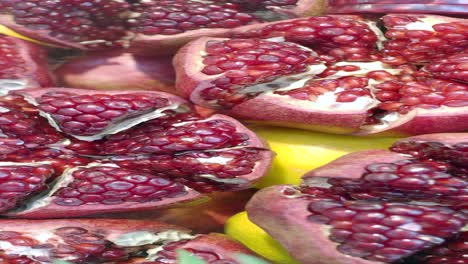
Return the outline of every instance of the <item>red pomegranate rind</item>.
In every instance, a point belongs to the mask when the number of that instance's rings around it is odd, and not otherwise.
[[[129,53],[112,51],[108,52],[91,53],[68,60],[54,71],[60,85],[66,87],[72,87],[86,89],[113,90],[148,90],[175,93],[174,83],[175,75],[172,65],[172,57],[164,56],[152,57],[154,56],[140,56]]]
[[[172,0],[165,0],[161,1],[141,1],[137,4],[133,4],[133,10],[134,14],[128,19],[129,29],[135,35],[132,41],[130,49],[132,52],[148,54],[169,54],[175,52],[180,47],[186,43],[197,38],[207,36],[224,36],[233,28],[243,25],[252,24],[258,22],[256,18],[250,14],[239,12],[235,5],[227,3],[225,4],[212,1]]]
[[[66,0],[47,2],[36,0],[30,0],[26,1],[18,0],[1,0],[0,5],[2,11],[0,14],[0,24],[1,24],[27,37],[49,44],[61,47],[82,49],[86,50],[118,48],[128,45],[128,38],[124,23],[123,17],[129,8],[129,4],[124,1],[118,0],[108,0],[102,1],[94,0],[86,2],[86,4],[78,4],[72,1]]]
[[[117,134],[108,136],[100,146],[102,147],[100,154],[105,155],[111,154],[118,155],[145,154],[158,154],[171,153],[183,151],[208,150],[234,147],[239,146],[246,146],[263,147],[263,144],[252,131],[247,130],[244,126],[234,119],[221,115],[214,115],[206,119],[190,120],[165,124],[161,124],[159,119],[153,120],[131,129],[121,132]]]
[[[53,80],[47,65],[47,51],[36,44],[15,38],[4,36],[0,36],[0,60],[2,60],[2,64],[0,68],[0,92],[5,93],[10,90],[14,90],[28,88],[44,87],[53,85]]]
[[[321,72],[326,68],[318,62],[313,51],[290,42],[276,42],[267,40],[253,39],[200,38],[183,47],[176,55],[174,59],[174,65],[176,69],[176,88],[193,102],[204,107],[213,108],[229,108],[250,98],[266,90],[276,89],[287,84],[287,80],[282,80],[281,77],[288,76],[292,78],[301,79],[297,75],[313,75]],[[268,83],[276,81],[281,82],[273,87],[268,87]],[[197,62],[194,66],[194,58]]]
[[[214,233],[203,235],[191,235],[189,230],[155,221],[149,221],[118,219],[69,219],[67,220],[2,220],[0,231],[0,258],[6,258],[16,263],[21,259],[30,259],[39,262],[26,262],[30,263],[52,263],[56,260],[71,261],[75,263],[139,263],[143,264],[158,263],[156,254],[171,254],[171,250],[165,250],[164,247],[176,243],[180,243],[189,250],[205,250],[209,253],[220,257],[219,263],[237,263],[231,262],[235,255],[239,253],[254,255],[254,253],[235,241],[223,235]]]
[[[24,163],[0,162],[0,213],[4,213],[9,210],[14,209],[32,196],[47,188],[46,184],[55,174],[55,173],[51,166],[43,164]]]
[[[464,53],[456,54],[451,56],[434,61],[433,61],[422,69],[439,78],[453,80],[468,83],[468,53]]]
[[[250,219],[265,230],[284,246],[293,257],[302,263],[333,264],[348,264],[392,263],[426,248],[440,244],[461,230],[467,222],[466,216],[455,212],[449,209],[435,206],[424,206],[393,203],[373,203],[358,201],[347,201],[339,197],[331,196],[321,189],[307,188],[300,190],[292,186],[284,185],[271,187],[261,190],[251,199],[246,208]],[[418,212],[417,216],[410,214]]]
[[[154,119],[161,115],[164,110],[171,109],[184,108],[180,105],[187,103],[183,99],[166,93],[149,91],[133,91],[129,92],[125,91],[93,91],[81,89],[48,88],[39,90],[35,89],[18,91],[18,94],[22,95],[31,103],[37,106],[41,112],[57,130],[62,131],[79,139],[87,141],[91,141],[102,138],[107,134],[113,134],[131,127],[148,120]]]
[[[232,264],[237,264],[236,258],[238,254],[245,254],[252,255],[251,251],[230,240],[226,239],[226,236],[220,234],[212,233],[207,236],[199,236],[192,240],[175,242],[168,244],[164,247],[165,250],[158,254],[154,264],[177,263],[177,250],[183,250],[187,251],[211,264],[221,263]],[[149,262],[144,264],[150,264]]]
[[[468,20],[464,19],[422,14],[390,14],[383,17],[382,19],[387,30],[385,34],[388,40],[384,42],[384,61],[390,64],[403,64],[408,62],[417,64],[426,63],[435,59],[446,58],[447,56],[465,51],[468,45]]]
[[[240,190],[248,188],[266,174],[271,166],[271,162],[274,156],[273,152],[263,148],[245,147],[222,150],[200,151],[193,151],[169,155],[133,156],[118,156],[111,158],[111,161],[119,165],[120,167],[144,171],[156,175],[167,175],[173,180],[181,183],[200,192],[206,193],[215,191]]]
[[[11,214],[9,216],[32,218],[48,218],[71,217],[104,213],[121,212],[125,207],[125,211],[131,211],[177,205],[179,203],[199,198],[199,193],[169,179],[151,175],[133,170],[123,169],[114,164],[100,164],[92,163],[82,167],[76,167],[65,171],[56,181],[50,189],[34,201],[30,201],[27,207]]]
[[[236,38],[263,38],[282,37],[287,41],[298,43],[313,49],[321,55],[326,55],[327,60],[336,61],[344,61],[348,60],[359,61],[372,61],[376,59],[375,52],[383,38],[382,34],[373,21],[366,21],[357,16],[316,16],[305,18],[292,19],[288,20],[241,27],[232,30],[228,36]]]
[[[394,0],[368,0],[365,2],[358,0],[329,0],[328,13],[341,13],[345,14],[356,13],[377,13],[381,14],[388,13],[422,13],[429,14],[427,13],[448,14],[466,14],[466,4],[457,1],[447,0],[432,0],[431,2],[414,0],[410,3],[406,1],[398,2]]]

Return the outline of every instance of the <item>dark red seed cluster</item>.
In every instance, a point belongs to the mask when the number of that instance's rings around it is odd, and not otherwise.
[[[385,35],[389,40],[385,42],[383,52],[385,55],[385,62],[392,64],[403,64],[408,62],[415,63],[426,63],[431,60],[440,58],[444,58],[448,55],[464,52],[468,43],[468,22],[446,21],[442,19],[433,25],[426,22],[424,29],[415,29],[409,25],[424,23],[424,15],[391,14],[383,17],[383,21],[387,30]]]
[[[68,206],[76,206],[84,204],[99,204],[112,205],[130,202],[142,203],[160,200],[166,197],[173,197],[185,194],[185,187],[171,180],[158,177],[144,173],[138,173],[135,171],[123,169],[115,166],[95,166],[97,167],[79,168],[72,173],[73,181],[59,189],[52,195],[55,197],[54,202],[59,205]]]
[[[245,145],[249,139],[248,135],[236,132],[236,127],[232,124],[223,120],[213,120],[205,122],[197,122],[177,124],[178,125],[170,124],[161,124],[158,119],[135,128],[115,135],[108,136],[102,145],[102,154],[113,154],[122,155],[144,153],[173,153],[179,151],[200,150],[226,148]]]
[[[38,108],[43,111],[50,114],[64,132],[68,134],[84,136],[95,135],[109,127],[114,120],[120,120],[147,113],[167,105],[168,101],[165,99],[149,95],[141,94],[117,94],[111,95],[107,94],[77,95],[67,92],[53,92],[43,95],[37,99],[39,104]]]
[[[29,166],[24,164],[13,164],[9,165],[0,165],[0,214],[15,208],[19,205],[24,202],[24,200],[37,193],[46,189],[47,187],[46,183],[51,179],[54,174],[54,170],[48,165]]]
[[[139,14],[134,17],[127,20],[130,26],[130,30],[147,35],[173,35],[182,33],[191,30],[210,28],[232,28],[248,24],[254,21],[256,18],[249,14],[240,12],[235,5],[227,3],[218,3],[218,1],[209,1],[175,0],[164,0],[160,1],[143,1],[133,6],[133,10]]]
[[[443,263],[452,264],[463,264],[467,263],[468,259],[468,232],[462,232],[454,238],[439,246],[426,250],[419,254],[409,259],[409,263],[416,263],[439,264]]]
[[[435,61],[431,62],[430,64],[426,65],[424,69],[439,78],[455,80],[463,82],[468,83],[468,52],[457,54]]]
[[[465,215],[445,207],[435,206],[412,205],[403,203],[385,202],[351,201],[332,199],[328,196],[323,197],[310,195],[308,209],[311,214],[307,219],[314,223],[326,224],[331,226],[330,235],[331,240],[338,243],[337,250],[344,254],[369,260],[390,263],[409,256],[416,252],[435,246],[444,242],[444,238],[453,236],[465,225],[468,219]]]
[[[64,41],[69,41],[92,47],[108,47],[112,45],[122,45],[118,42],[126,35],[124,21],[121,15],[128,10],[129,6],[125,1],[109,0],[91,0],[87,1],[67,0],[48,1],[36,0],[25,1],[17,0],[1,0],[0,5],[4,7],[4,11],[9,10],[14,17],[15,22],[31,30],[35,30],[48,31],[49,36]]]
[[[223,74],[223,77],[217,78],[213,83],[213,87],[203,90],[201,95],[204,99],[209,101],[214,100],[222,107],[229,107],[244,101],[260,92],[250,92],[242,93],[241,90],[244,86],[272,82],[281,77],[306,72],[309,65],[316,62],[312,52],[301,47],[293,43],[285,42],[278,42],[256,39],[234,39],[225,41],[211,41],[206,44],[206,55],[203,59],[204,66],[202,73],[209,75],[216,75]],[[272,87],[264,87],[270,89],[279,88],[274,86]]]

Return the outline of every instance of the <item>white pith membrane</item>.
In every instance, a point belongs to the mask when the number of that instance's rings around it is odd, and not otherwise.
[[[147,113],[135,116],[129,115],[119,118],[115,119],[102,131],[97,134],[90,136],[82,136],[70,134],[74,137],[80,140],[87,141],[94,141],[99,140],[103,138],[108,135],[113,134],[124,131],[137,125],[143,123],[147,121],[152,120],[165,115],[163,112],[167,110],[171,110],[180,113],[191,111],[186,105],[174,103],[166,107],[159,108]],[[47,119],[50,125],[58,131],[65,133],[61,130],[59,126],[52,116],[52,115],[39,109],[39,114]],[[24,99],[31,104],[37,107],[39,104],[34,97],[24,94],[22,95]]]
[[[25,203],[24,207],[13,211],[15,213],[22,213],[37,209],[49,205],[54,199],[54,194],[61,188],[67,186],[74,181],[73,173],[79,170],[84,168],[103,167],[107,167],[120,168],[117,164],[109,163],[104,163],[92,162],[84,166],[77,166],[72,168],[68,168],[64,170],[62,174],[55,179],[56,180],[48,185],[52,187],[49,190],[30,199],[32,201]],[[184,190],[187,191],[192,190],[184,185]]]
[[[0,96],[4,96],[8,94],[11,91],[18,90],[26,88],[28,81],[23,79],[0,79]]]
[[[182,240],[194,240],[197,236],[184,232],[176,230],[169,230],[156,233],[149,231],[138,231],[125,233],[113,239],[107,239],[112,243],[120,247],[141,247],[145,246],[144,250],[146,254],[145,259],[152,262],[158,258],[158,253],[163,250],[164,245]],[[31,258],[40,263],[46,264],[50,262],[36,260],[36,258],[44,257],[51,258],[50,249],[45,248],[41,249],[23,246],[14,245],[6,241],[0,241],[0,250],[4,251],[7,254],[23,256]],[[22,235],[33,238],[41,244],[51,243],[52,244],[67,244],[60,236],[53,234],[53,231],[49,230],[32,230],[20,230]],[[72,259],[64,258],[63,260],[74,260]]]
[[[196,236],[183,232],[175,230],[162,231],[164,232],[155,233],[148,231],[138,231],[134,232],[126,233],[116,238],[111,241],[118,246],[125,247],[135,247],[142,246],[153,245],[155,246],[146,250],[147,255],[145,258],[146,260],[155,261],[158,257],[158,253],[163,250],[164,246],[172,242],[176,242],[182,240],[191,240],[197,237]]]

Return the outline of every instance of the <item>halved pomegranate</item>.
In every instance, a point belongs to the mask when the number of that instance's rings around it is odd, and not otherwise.
[[[108,52],[96,52],[90,53],[67,60],[54,71],[60,86],[67,87],[73,87],[86,89],[113,90],[145,90],[162,91],[171,93],[175,92],[174,84],[175,76],[174,70],[172,66],[172,57],[166,56],[160,56],[156,57],[150,56],[140,56],[129,53],[123,53],[119,51],[110,51]]]
[[[468,202],[466,165],[468,133],[458,134],[436,134],[408,138],[397,142],[392,146],[391,151],[377,150],[358,152],[346,155],[305,175],[303,184],[299,187],[288,185],[274,186],[257,192],[247,206],[247,211],[250,219],[265,230],[282,244],[294,258],[303,263],[345,264],[352,263],[464,263],[466,259],[465,233],[468,226],[468,216],[465,209]]]
[[[21,90],[0,99],[3,111],[0,116],[0,128],[2,132],[0,153],[2,161],[9,161],[16,166],[48,166],[54,169],[37,187],[28,187],[27,179],[13,179],[16,189],[23,192],[23,196],[9,202],[8,207],[2,213],[10,216],[34,218],[67,217],[104,213],[134,211],[175,206],[182,202],[200,198],[206,193],[247,189],[268,171],[273,155],[264,142],[239,122],[227,116],[219,115],[203,117],[196,113],[190,104],[181,98],[161,92],[141,91],[93,91],[78,89],[49,88]],[[8,183],[5,190],[0,186],[0,194],[10,198],[10,191]],[[13,173],[16,168],[6,166],[5,171]],[[22,100],[23,96],[38,108]],[[82,126],[70,126],[66,123],[78,124]],[[54,127],[59,129],[64,132],[55,131]]]
[[[47,54],[46,50],[36,44],[15,38],[6,36],[0,36],[0,59],[2,62],[0,66],[0,93],[5,94],[9,91],[18,89],[42,87],[53,85],[53,80],[47,65]]]
[[[174,60],[177,75],[176,88],[193,102],[202,106],[221,110],[235,117],[251,121],[337,133],[371,134],[389,131],[393,133],[414,134],[467,131],[467,98],[468,86],[464,84],[432,78],[410,65],[392,66],[378,61],[368,61],[362,57],[363,62],[345,61],[323,63],[314,51],[300,45],[280,39],[246,39],[202,38],[192,42],[180,50]]]
[[[29,221],[23,220],[2,220],[0,230],[0,262],[5,263],[54,263],[58,261],[65,261],[75,263],[139,263],[150,264],[177,263],[176,250],[184,250],[212,264],[236,264],[235,258],[240,254],[254,255],[253,253],[237,242],[217,233],[194,235],[187,229],[154,221],[119,220],[105,219],[71,219],[66,220]]]

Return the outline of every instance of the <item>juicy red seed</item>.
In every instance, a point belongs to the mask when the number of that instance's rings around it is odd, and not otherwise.
[[[173,35],[183,33],[187,31],[205,28],[231,28],[248,24],[255,21],[254,17],[248,14],[239,12],[234,6],[226,6],[213,1],[207,1],[201,2],[189,0],[165,0],[154,2],[142,2],[132,5],[134,12],[139,13],[138,17],[128,19],[128,23],[133,31],[147,35]]]
[[[105,130],[109,126],[116,120],[120,120],[130,116],[135,116],[139,114],[143,114],[162,107],[167,106],[168,101],[165,99],[143,95],[124,94],[110,95],[101,94],[85,95],[61,94],[48,93],[43,95],[36,100],[39,102],[39,109],[52,115],[52,116],[64,132],[69,134],[87,136],[94,135]],[[51,105],[56,105],[60,101],[62,106],[64,101],[69,103],[64,107],[55,107]]]
[[[432,62],[430,64],[426,65],[424,69],[433,74],[434,76],[446,79],[450,79],[457,80],[465,82],[468,82],[468,53],[461,53],[455,55]]]
[[[154,200],[158,200],[164,197],[170,197],[185,193],[183,185],[148,174],[136,173],[136,171],[128,170],[116,167],[97,166],[99,167],[81,168],[73,172],[73,181],[53,194],[55,198],[54,203],[65,206],[75,206],[85,204],[118,204],[126,202],[145,202]],[[134,182],[136,178],[145,178],[145,181],[138,180],[138,183]],[[105,180],[96,181],[97,176]]]
[[[120,46],[119,42],[125,37],[125,33],[124,20],[120,19],[122,13],[128,10],[129,6],[127,3],[119,1],[105,1],[91,0],[86,2],[86,4],[78,4],[71,0],[50,1],[31,0],[27,1],[4,1],[5,10],[14,16],[15,22],[28,28],[28,30],[41,30],[41,34],[48,34],[44,37],[51,37],[70,42],[79,43],[93,48],[97,47],[104,48],[113,45]]]

